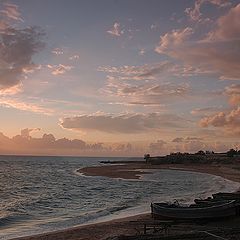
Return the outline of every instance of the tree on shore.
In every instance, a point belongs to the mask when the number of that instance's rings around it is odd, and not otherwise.
[[[144,158],[146,161],[147,163],[150,157],[150,154],[144,154]]]
[[[230,149],[227,153],[228,158],[229,157],[232,157],[236,155],[240,155],[240,151],[234,150],[235,149]]]

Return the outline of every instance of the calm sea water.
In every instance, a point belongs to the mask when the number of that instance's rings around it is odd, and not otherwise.
[[[87,223],[100,221],[147,212],[149,212],[150,201],[165,201],[173,199],[177,199],[182,202],[190,202],[197,197],[205,197],[219,191],[233,191],[239,188],[239,184],[226,180],[222,178],[206,174],[169,170],[163,170],[155,171],[151,174],[145,175],[139,180],[134,180],[112,179],[104,177],[87,177],[77,173],[77,169],[87,166],[100,165],[99,161],[104,160],[119,160],[123,158],[98,158],[76,157],[32,157],[0,156],[0,239],[5,239],[62,229]]]

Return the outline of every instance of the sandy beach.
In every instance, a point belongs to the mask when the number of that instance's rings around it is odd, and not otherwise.
[[[137,230],[143,232],[143,224],[139,223],[132,223],[132,221],[146,221],[152,219],[149,213],[110,221],[105,222],[81,226],[59,231],[32,236],[17,238],[14,239],[29,240],[51,240],[55,239],[76,240],[102,240],[110,237],[122,235],[137,235]],[[183,165],[176,164],[178,165],[148,165],[144,163],[129,163],[131,164],[117,165],[113,164],[94,167],[88,167],[77,170],[81,173],[88,176],[102,176],[114,178],[137,179],[143,174],[151,174],[148,172],[143,170],[154,169],[169,169],[191,171],[206,173],[216,175],[236,182],[240,182],[240,172],[237,166],[233,165]],[[239,225],[239,218],[226,221],[220,223],[218,222],[216,226],[228,226],[234,227]],[[207,225],[208,226],[214,226],[215,222]],[[180,232],[183,232],[187,229],[182,228]]]
[[[133,163],[117,165],[117,164],[106,165],[93,167],[89,167],[83,168],[78,170],[78,172],[83,174],[87,176],[102,176],[114,178],[133,179],[139,179],[141,175],[146,174],[152,174],[146,170],[150,169],[167,169],[180,170],[196,172],[206,173],[222,177],[231,181],[240,182],[240,167],[236,165],[230,165],[232,164],[224,165],[218,165],[196,164],[170,164],[152,165],[139,162],[140,163]]]

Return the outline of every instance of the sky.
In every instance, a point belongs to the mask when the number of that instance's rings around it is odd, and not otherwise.
[[[1,118],[0,135],[0,154],[63,155],[96,156],[142,156],[145,152],[154,155],[163,155],[172,152],[195,152],[201,150],[212,150],[218,152],[240,147],[240,2],[235,0],[186,0],[176,1],[154,0],[50,0],[12,0],[6,1],[0,0],[0,114]]]

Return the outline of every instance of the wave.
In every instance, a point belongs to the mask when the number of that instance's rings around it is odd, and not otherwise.
[[[11,214],[13,215],[6,214],[4,217],[3,214],[0,218],[0,224],[1,228],[4,227],[17,223],[24,222],[31,219],[31,218],[29,215],[25,214]]]

